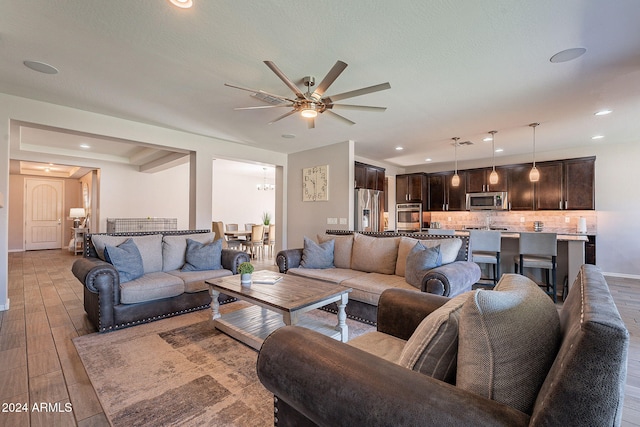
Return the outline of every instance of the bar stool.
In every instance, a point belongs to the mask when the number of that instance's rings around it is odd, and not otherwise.
[[[554,303],[557,302],[557,233],[528,232],[521,232],[519,240],[519,255],[514,257],[515,271],[523,274],[524,268],[539,268],[545,270],[546,280],[546,293],[552,296]],[[552,279],[550,284],[549,277],[549,269],[552,273]]]
[[[490,264],[493,268],[493,278],[481,277],[481,280],[491,280],[495,287],[501,275],[500,271],[501,231],[487,230],[469,230],[470,246],[472,253],[472,261],[478,264]],[[489,285],[485,283],[477,283],[481,285]]]

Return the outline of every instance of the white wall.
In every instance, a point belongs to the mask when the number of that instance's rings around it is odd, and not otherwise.
[[[264,180],[263,166],[243,164],[242,163],[217,159],[213,161],[213,188],[212,221],[221,221],[225,224],[236,223],[242,229],[246,223],[262,223],[262,214],[267,211],[271,216],[271,222],[275,223],[275,210],[276,190],[257,190],[257,184],[262,184]],[[273,167],[267,167],[266,184],[275,184],[275,176]]]

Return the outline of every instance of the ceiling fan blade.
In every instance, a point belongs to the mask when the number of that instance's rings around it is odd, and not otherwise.
[[[302,93],[298,87],[271,61],[264,61],[265,64],[287,85],[294,93],[297,97],[305,99],[304,95]]]
[[[337,61],[335,65],[331,69],[320,83],[311,96],[314,100],[319,100],[328,88],[346,68],[349,65],[341,61]]]
[[[308,129],[314,129],[315,127],[315,118],[309,118],[308,121]]]
[[[330,116],[338,119],[350,125],[354,125],[356,123],[352,121],[338,114],[337,114],[330,110],[325,110],[324,112],[329,114]]]
[[[359,96],[379,91],[385,90],[391,88],[390,84],[388,82],[376,85],[334,95],[321,99],[325,103],[332,103],[340,100]]]
[[[386,109],[386,107],[368,106],[359,105],[341,104],[330,104],[326,106],[326,108],[335,109],[346,109],[357,110],[377,112],[384,112]]]
[[[279,99],[288,101],[294,103],[295,101],[289,98],[283,96],[270,93],[262,90],[258,90],[224,83],[225,86],[242,90],[254,93],[260,93]]]
[[[298,111],[294,109],[282,115],[268,123],[270,125],[293,114],[297,112]]]
[[[272,105],[262,106],[242,107],[237,107],[233,109],[236,110],[248,110],[265,109],[272,108],[287,107],[291,108],[293,106],[288,104],[283,104],[281,105]]]

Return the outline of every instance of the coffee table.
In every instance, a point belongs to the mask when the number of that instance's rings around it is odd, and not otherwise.
[[[344,342],[348,340],[348,329],[345,308],[348,302],[348,294],[353,289],[328,282],[291,275],[269,272],[281,276],[281,280],[274,284],[262,284],[252,283],[250,287],[241,286],[239,274],[206,281],[212,300],[212,316],[216,328],[255,349],[259,350],[265,338],[272,332],[285,325],[296,325],[308,328]],[[336,301],[338,306],[337,324],[333,325],[301,314],[328,304]],[[252,306],[221,315],[219,311],[218,297],[220,293],[235,297],[240,300],[250,302]]]

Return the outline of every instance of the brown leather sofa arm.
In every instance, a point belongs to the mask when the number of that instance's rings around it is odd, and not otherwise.
[[[237,269],[239,265],[243,262],[250,262],[251,260],[249,254],[243,251],[228,249],[222,249],[221,256],[221,264],[223,268],[231,271],[234,275],[237,274]]]
[[[276,257],[276,263],[278,266],[280,273],[286,273],[289,268],[295,268],[299,267],[302,257],[303,248],[296,248],[294,249],[288,249],[279,251]]]
[[[410,370],[305,328],[293,326],[287,326],[277,330],[266,339],[258,356],[257,367],[258,376],[266,388],[305,418],[319,426],[465,426],[526,426],[529,421],[529,416],[505,405],[482,397]],[[275,413],[277,426],[292,425]]]
[[[401,339],[408,340],[415,330],[425,317],[447,302],[450,298],[426,293],[419,293],[411,290],[391,288],[384,291],[381,295],[379,302],[377,316],[377,330],[386,334],[394,336]]]

